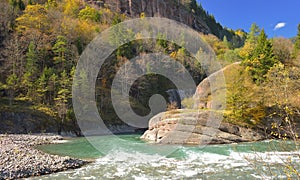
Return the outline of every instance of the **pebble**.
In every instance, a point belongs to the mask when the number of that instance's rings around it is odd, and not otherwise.
[[[63,139],[61,136],[53,135],[10,135],[0,134],[0,180],[5,179],[10,179],[23,178],[42,175],[65,170],[70,169],[78,168],[82,166],[88,162],[81,160],[77,159],[73,159],[69,157],[62,157],[55,155],[51,155],[43,152],[34,148],[37,145],[55,143]]]

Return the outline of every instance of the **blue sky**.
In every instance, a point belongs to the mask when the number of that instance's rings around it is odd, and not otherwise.
[[[288,38],[296,36],[297,32],[297,27],[300,22],[300,0],[243,0],[245,1],[237,0],[198,0],[198,2],[202,4],[203,8],[209,12],[209,13],[214,15],[216,20],[222,24],[222,25],[235,30],[241,28],[248,32],[250,28],[251,24],[255,22],[260,28],[264,28],[267,33],[269,37],[286,37]]]

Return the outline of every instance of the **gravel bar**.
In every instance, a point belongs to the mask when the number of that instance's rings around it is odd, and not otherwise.
[[[87,163],[87,161],[85,161],[68,157],[63,157],[55,155],[51,155],[43,152],[34,148],[34,146],[45,144],[49,144],[56,143],[63,139],[63,137],[55,135],[8,135],[0,134],[0,179],[9,179],[24,178],[34,176],[38,176],[66,170],[69,169],[79,168],[80,167]]]

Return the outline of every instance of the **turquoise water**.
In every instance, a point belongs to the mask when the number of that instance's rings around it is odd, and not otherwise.
[[[35,178],[36,179],[214,179],[286,179],[290,173],[294,179],[297,176],[286,169],[291,168],[300,171],[300,152],[293,142],[271,141],[224,145],[194,146],[172,146],[149,144],[144,142],[139,139],[140,135],[121,135],[119,136],[98,136],[86,138],[77,138],[68,140],[68,142],[62,144],[46,145],[37,148],[49,153],[68,156],[85,159],[93,160],[95,161],[79,169],[67,171]]]

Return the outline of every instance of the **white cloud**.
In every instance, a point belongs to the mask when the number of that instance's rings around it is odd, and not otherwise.
[[[280,22],[279,24],[278,22],[274,28],[274,30],[277,30],[282,28],[286,26],[286,23],[284,22]]]

